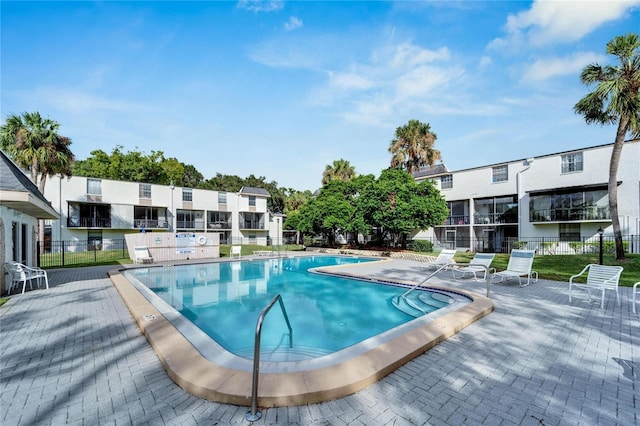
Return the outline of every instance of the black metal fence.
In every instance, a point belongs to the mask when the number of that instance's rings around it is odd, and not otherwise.
[[[447,248],[466,249],[477,252],[503,253],[508,254],[513,249],[524,249],[533,250],[542,255],[562,255],[599,253],[600,247],[600,236],[590,237],[585,237],[571,241],[566,241],[558,237],[527,237],[515,238],[511,237],[502,239],[494,238],[458,238],[454,241],[445,241],[435,238],[428,239],[435,248]],[[640,235],[625,235],[623,239],[623,245],[626,253],[640,253]],[[615,241],[613,236],[602,236],[603,253],[615,253]]]
[[[37,245],[38,261],[38,266],[44,268],[107,262],[129,259],[126,240],[122,239],[110,240],[104,239],[100,242],[94,241],[79,240],[61,241],[47,241],[44,245],[39,241]]]

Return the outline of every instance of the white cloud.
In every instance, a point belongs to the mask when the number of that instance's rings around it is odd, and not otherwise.
[[[296,29],[300,28],[304,25],[303,24],[302,20],[294,16],[291,16],[288,21],[284,24],[284,29],[287,31],[292,31]]]
[[[546,80],[555,76],[570,75],[579,75],[581,71],[588,63],[601,62],[607,61],[605,57],[591,52],[575,52],[569,56],[561,58],[547,58],[538,60],[533,63],[529,67],[524,73],[522,78],[526,81],[537,81]]]
[[[241,9],[245,9],[254,12],[269,12],[281,10],[284,6],[284,2],[281,0],[240,0],[236,6]]]
[[[485,55],[481,58],[479,64],[477,65],[481,68],[487,67],[493,63],[493,61],[491,57]]]
[[[498,47],[526,42],[536,46],[540,46],[552,43],[569,43],[580,39],[604,24],[622,18],[631,10],[640,6],[640,0],[602,1],[569,0],[559,1],[548,1],[536,0],[529,9],[508,17],[505,27],[508,34],[505,38],[496,38],[489,47]]]

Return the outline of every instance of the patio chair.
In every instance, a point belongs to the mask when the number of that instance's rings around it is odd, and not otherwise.
[[[482,279],[486,281],[487,277],[487,273],[491,270],[495,272],[495,268],[489,268],[496,254],[486,253],[477,253],[467,266],[452,269],[453,277],[454,279],[459,278],[463,278],[467,274],[472,274],[475,280],[479,279],[477,275],[479,273],[484,274]],[[458,278],[456,275],[458,272],[460,275]]]
[[[241,246],[232,246],[230,252],[230,257],[237,256],[239,257],[237,258],[241,258]]]
[[[580,273],[570,277],[569,282],[569,303],[571,303],[572,297],[572,292],[573,288],[586,290],[588,294],[589,300],[591,300],[590,290],[601,291],[601,308],[604,308],[605,290],[615,290],[618,305],[620,305],[620,299],[618,290],[618,286],[623,267],[617,266],[609,266],[594,264],[588,264]],[[586,284],[574,283],[573,280],[585,274],[587,272]]]
[[[442,267],[448,264],[453,262],[453,258],[456,253],[456,249],[442,249],[435,261],[426,263],[423,267],[428,270],[433,269],[437,269]]]
[[[31,289],[33,289],[33,280],[36,280],[38,289],[40,286],[41,281],[44,277],[45,288],[49,290],[47,272],[37,267],[29,267],[17,262],[7,262],[4,266],[9,276],[10,284],[8,291],[10,292],[22,282],[22,294],[25,293],[27,281],[28,281]]]
[[[531,250],[524,250],[514,249],[511,252],[507,268],[506,270],[497,272],[492,275],[492,280],[496,278],[500,278],[497,282],[514,278],[518,278],[518,279],[521,288],[527,286],[532,282],[537,282],[538,278],[538,274],[536,271],[532,271],[532,267],[535,255],[535,251]],[[527,281],[523,285],[522,278],[527,276]]]
[[[148,248],[145,246],[135,246],[134,249],[135,258],[134,261],[136,263],[143,263],[141,264],[149,263],[153,263],[153,258],[150,254]]]

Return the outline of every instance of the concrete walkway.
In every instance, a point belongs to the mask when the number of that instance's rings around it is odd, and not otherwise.
[[[640,425],[640,314],[631,313],[630,288],[621,288],[621,306],[617,306],[612,292],[601,310],[598,299],[589,300],[581,291],[569,306],[567,283],[541,281],[523,289],[513,284],[491,286],[496,311],[359,393],[334,401],[314,405],[267,409],[256,424],[311,425]],[[151,348],[140,333],[106,274],[113,267],[49,270],[51,290],[36,290],[14,297],[0,309],[0,425],[197,425],[248,424],[244,416],[248,408],[208,402],[186,393],[169,379]],[[420,264],[405,259],[372,266],[366,273],[410,281],[421,277]],[[434,283],[463,287],[485,295],[486,284],[469,280],[450,282],[448,273]]]

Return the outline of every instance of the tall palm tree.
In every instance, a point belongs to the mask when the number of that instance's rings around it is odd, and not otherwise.
[[[44,193],[45,184],[48,176],[59,175],[70,176],[75,158],[69,147],[72,142],[69,138],[58,134],[59,125],[56,121],[49,119],[43,119],[38,112],[31,113],[25,112],[20,116],[11,113],[4,125],[0,127],[0,145],[13,159],[18,165],[30,171],[31,180],[37,185],[41,193]],[[44,223],[40,220],[39,227],[39,240],[44,241]]]
[[[356,176],[355,168],[350,163],[348,160],[341,159],[339,160],[335,160],[332,165],[327,165],[323,173],[322,184],[324,185],[334,180],[348,181],[352,179]]]
[[[403,168],[411,174],[424,165],[432,165],[441,158],[441,153],[433,147],[437,138],[435,133],[431,132],[430,125],[414,119],[409,121],[406,125],[397,128],[395,132],[395,138],[390,142],[389,151],[392,155],[391,164],[391,168]]]
[[[586,85],[596,85],[595,90],[578,101],[574,107],[575,112],[584,116],[587,124],[595,123],[602,124],[617,124],[617,129],[609,167],[609,178],[608,185],[610,213],[614,232],[616,249],[616,258],[620,260],[625,258],[618,212],[617,193],[617,174],[619,162],[627,133],[636,138],[640,135],[640,40],[637,34],[631,33],[624,36],[617,36],[607,44],[606,52],[618,58],[619,64],[615,66],[611,65],[603,66],[594,63],[586,66],[583,70],[580,77],[582,83]]]
[[[12,114],[7,118],[5,123],[0,129],[0,145],[13,159],[18,165],[30,171],[31,179],[43,193],[47,176],[58,174],[70,176],[75,158],[69,147],[71,143],[70,139],[58,134],[59,125],[56,121],[49,119],[43,119],[38,112],[31,113],[25,112],[20,116]]]

